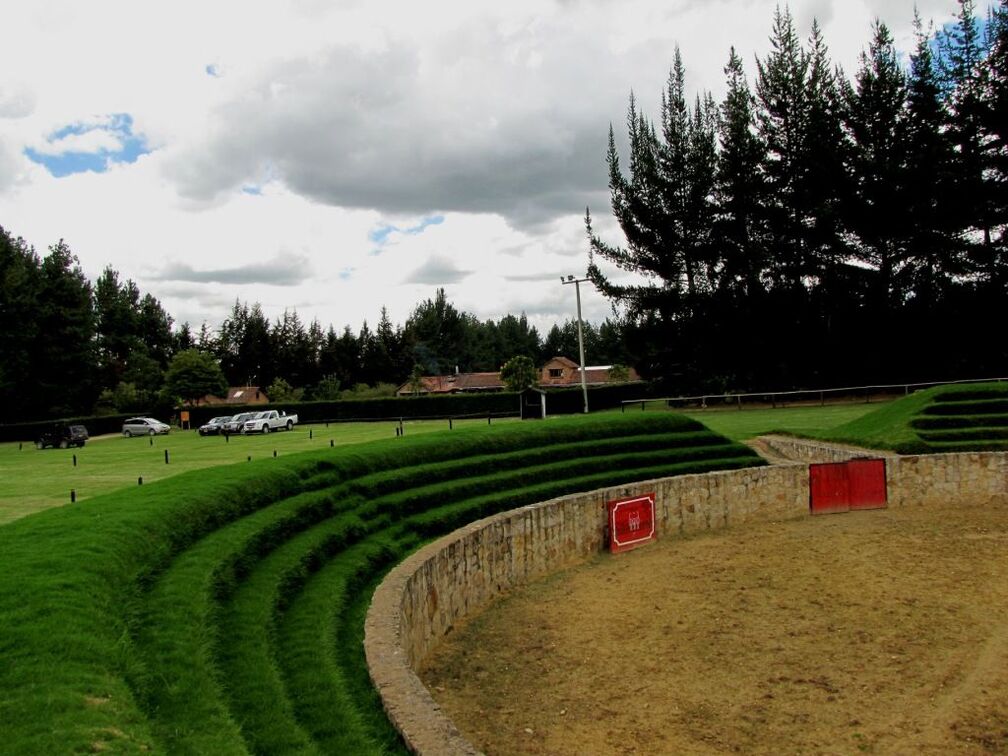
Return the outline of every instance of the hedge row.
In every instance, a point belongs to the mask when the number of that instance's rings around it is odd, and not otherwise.
[[[9,747],[22,754],[104,749],[120,752],[385,752],[399,747],[369,683],[360,645],[368,589],[387,566],[424,539],[481,515],[555,495],[674,473],[761,464],[749,449],[713,435],[689,419],[652,414],[476,429],[370,444],[210,470],[44,512],[0,528],[0,645],[11,663],[0,667],[0,713]]]
[[[514,416],[519,414],[519,395],[509,392],[462,393],[460,394],[331,401],[293,402],[271,405],[299,415],[299,422],[308,423],[457,417]],[[33,441],[55,422],[84,424],[92,435],[120,432],[124,419],[150,413],[140,413],[81,417],[12,424],[0,424],[0,441]],[[589,389],[589,406],[594,410],[619,407],[622,400],[649,396],[653,390],[647,383],[630,383]],[[551,415],[577,414],[583,411],[583,397],[580,387],[547,390],[547,413]],[[264,410],[264,405],[212,405],[189,408],[190,426],[195,428],[216,416]]]
[[[937,416],[917,417],[911,420],[911,427],[918,430],[993,427],[1008,427],[1008,414],[987,414],[983,415],[959,415]]]

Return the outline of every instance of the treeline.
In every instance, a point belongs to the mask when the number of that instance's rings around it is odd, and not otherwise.
[[[1008,347],[1004,326],[1008,267],[1005,230],[1008,219],[1008,2],[1002,0],[981,25],[971,0],[960,0],[956,22],[933,35],[915,18],[916,44],[905,65],[886,25],[877,21],[852,80],[831,63],[826,42],[816,24],[803,46],[787,8],[774,13],[769,55],[756,61],[755,86],[750,86],[741,57],[732,48],[725,69],[727,92],[720,104],[707,92],[688,101],[682,58],[676,50],[657,122],[646,117],[631,94],[627,120],[629,154],[623,162],[610,126],[608,158],[612,210],[626,237],[626,245],[613,245],[594,234],[587,214],[591,280],[628,313],[627,344],[645,373],[670,380],[679,389],[746,389],[1006,374]],[[637,275],[625,280],[602,273],[599,258]]]
[[[206,379],[200,359],[193,365],[191,350],[212,358],[212,371],[231,386],[253,384],[268,390],[276,400],[356,398],[387,394],[415,372],[430,374],[477,370],[496,371],[510,358],[522,354],[540,363],[554,354],[577,358],[577,330],[574,321],[554,326],[543,339],[524,315],[483,321],[452,306],[440,288],[434,297],[418,304],[404,325],[393,325],[384,307],[375,329],[364,323],[359,330],[323,328],[316,319],[306,326],[293,310],[271,323],[258,304],[237,303],[217,331],[204,324],[196,334],[186,322],[178,325],[157,299],[108,267],[94,283],[87,279],[67,244],[60,240],[43,258],[23,240],[0,230],[0,422],[107,412],[129,412],[171,409],[181,398],[198,397],[222,383],[212,375]],[[606,320],[599,328],[585,323],[586,348],[593,362],[628,362],[619,325]]]

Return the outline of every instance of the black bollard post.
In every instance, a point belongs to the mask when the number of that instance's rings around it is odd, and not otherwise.
[[[333,448],[334,446],[334,440],[332,439],[330,439],[330,447]]]
[[[77,455],[75,454],[73,454],[73,467],[76,467],[77,465]]]
[[[313,438],[313,429],[310,428],[309,431],[309,439],[312,440]]]
[[[228,433],[224,433],[225,442],[228,443],[229,443],[229,435]]]
[[[142,476],[138,476],[138,486],[142,486],[143,484],[143,478]]]
[[[249,456],[251,455],[247,456],[247,461],[250,462],[251,462],[251,456]]]
[[[450,417],[448,418],[449,422],[449,429],[452,430],[453,430],[453,425],[452,418]]]
[[[273,453],[273,457],[276,458],[277,456],[277,452],[274,448]]]
[[[19,451],[21,451],[23,447],[22,448],[22,443],[19,442]]]
[[[491,419],[492,417],[489,413],[488,415],[488,426],[491,426]]]
[[[164,452],[164,456],[165,464],[169,464],[169,452],[166,448]]]
[[[71,489],[70,494],[70,499],[71,503],[75,503],[76,499],[76,493],[75,489]]]
[[[149,439],[149,444],[152,448],[154,444],[154,440],[153,436],[150,436]]]

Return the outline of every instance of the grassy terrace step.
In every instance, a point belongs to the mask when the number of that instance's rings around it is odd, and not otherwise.
[[[967,428],[981,428],[986,427],[997,428],[1008,427],[1008,413],[1004,414],[963,415],[947,416],[919,416],[910,421],[911,427],[918,431],[925,430]]]
[[[931,443],[938,441],[993,441],[1008,440],[1008,426],[1000,427],[983,427],[931,430],[918,430],[919,436],[925,441]]]
[[[975,400],[979,399],[1008,398],[1008,382],[997,382],[999,383],[982,384],[966,388],[952,387],[943,387],[942,391],[935,396],[935,401],[939,403]]]
[[[930,416],[997,414],[1008,413],[1008,398],[986,398],[969,400],[936,402],[924,408],[922,414]]]
[[[816,435],[824,440],[849,443],[870,448],[891,449],[903,454],[915,454],[969,451],[1004,450],[1001,431],[1008,425],[1008,382],[993,382],[958,386],[938,386],[916,392],[850,422]],[[950,434],[946,437],[942,431],[966,430],[964,434]]]
[[[32,516],[0,528],[0,649],[7,664],[0,666],[0,687],[17,693],[0,697],[0,718],[5,724],[6,746],[21,754],[109,749],[118,752],[380,752],[398,747],[370,688],[359,644],[368,585],[416,542],[484,514],[570,492],[669,474],[760,464],[748,449],[729,443],[688,419],[668,415],[627,418],[583,418],[397,440],[208,470]]]

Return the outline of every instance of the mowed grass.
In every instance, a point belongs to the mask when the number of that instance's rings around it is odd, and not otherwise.
[[[742,441],[766,434],[777,433],[805,436],[827,433],[832,429],[858,419],[879,409],[880,403],[859,402],[850,404],[750,409],[714,409],[691,411],[684,414],[702,423],[714,431],[735,441]]]
[[[123,489],[70,506],[51,508],[0,527],[0,640],[5,662],[0,665],[0,713],[7,751],[20,754],[110,751],[118,753],[373,753],[404,752],[370,685],[360,646],[364,613],[373,585],[385,569],[422,541],[486,515],[560,495],[671,475],[761,465],[754,453],[678,415],[656,413],[645,417],[576,417],[490,428],[485,425],[302,453],[259,457],[248,463],[191,471],[151,485]]]
[[[338,423],[298,426],[292,431],[250,436],[232,435],[227,441],[221,436],[200,437],[195,430],[174,430],[166,436],[127,438],[117,435],[92,437],[82,449],[35,449],[33,443],[0,443],[0,480],[5,481],[0,491],[0,525],[40,510],[69,504],[72,489],[78,502],[118,489],[136,487],[140,478],[147,484],[189,471],[267,458],[314,450],[360,443],[396,437],[397,422]],[[408,420],[402,425],[405,437],[448,430],[448,420]],[[453,429],[491,429],[517,421],[510,418],[492,420],[492,426],[483,419],[453,420]],[[169,452],[169,463],[165,463],[165,451]]]

